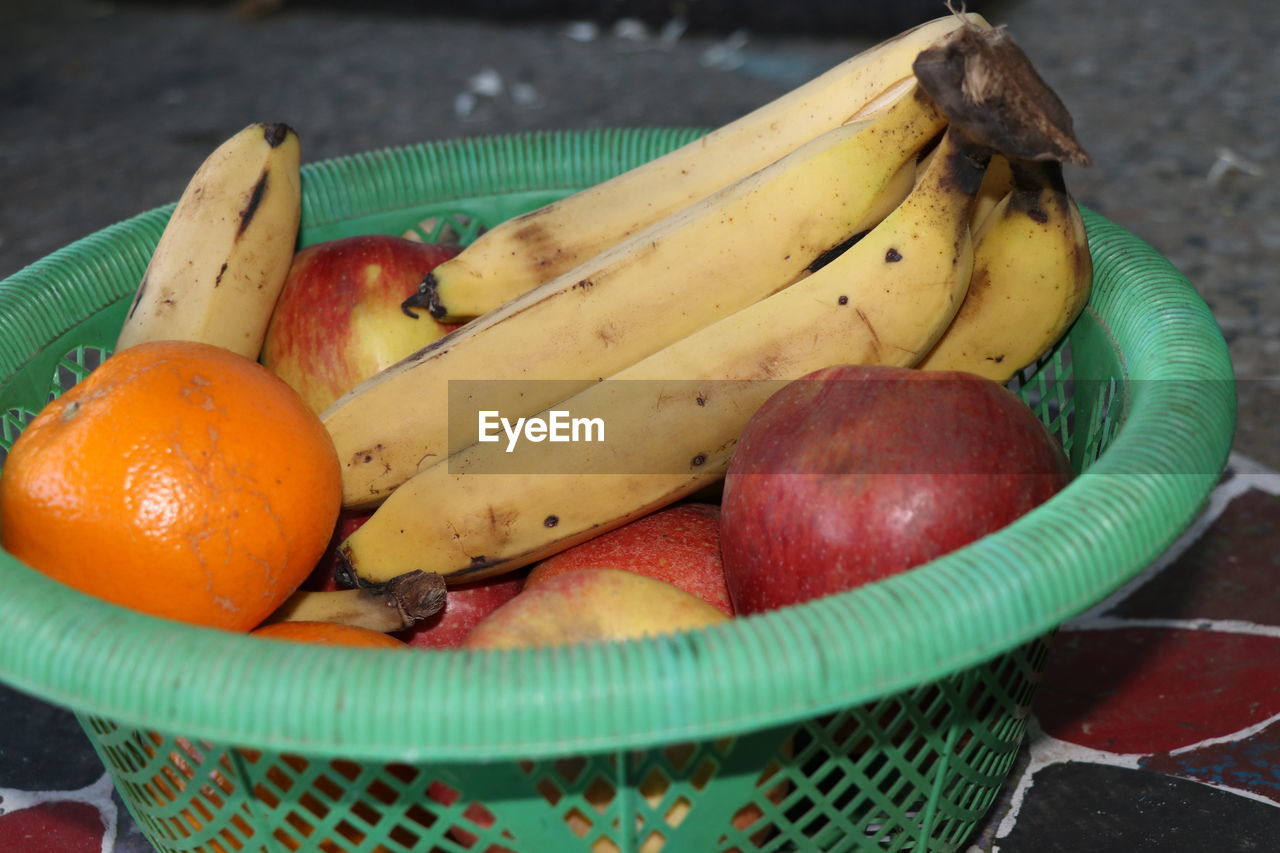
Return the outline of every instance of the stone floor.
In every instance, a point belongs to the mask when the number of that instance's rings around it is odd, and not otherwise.
[[[1235,457],[1204,514],[1165,555],[1129,585],[1061,628],[1054,642],[1021,759],[987,825],[974,838],[969,853],[1268,850],[1280,835],[1280,591],[1276,586],[1275,544],[1280,544],[1280,475]]]
[[[1024,757],[1004,800],[972,843],[980,851],[1264,849],[1280,835],[1280,681],[1280,602],[1276,598],[1280,389],[1280,289],[1274,286],[1280,262],[1280,89],[1280,16],[1263,0],[1145,4],[1012,0],[982,6],[992,21],[1005,24],[1070,108],[1095,166],[1067,171],[1076,198],[1152,243],[1188,276],[1216,314],[1235,361],[1241,406],[1233,475],[1189,535],[1135,587],[1064,627],[1043,696]],[[719,124],[737,116],[872,43],[863,32],[836,32],[824,36],[584,27],[557,20],[511,23],[384,10],[352,12],[339,3],[261,2],[252,7],[268,14],[236,14],[252,5],[20,0],[0,5],[0,278],[89,232],[177,197],[193,169],[212,146],[251,120],[284,120],[300,131],[307,160],[432,139],[551,128]],[[0,850],[28,852],[147,851],[70,714],[0,687]],[[1215,840],[1211,846],[1186,846],[1191,837]]]

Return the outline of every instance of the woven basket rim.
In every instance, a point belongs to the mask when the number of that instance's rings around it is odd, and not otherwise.
[[[81,713],[142,727],[243,746],[375,759],[494,760],[633,748],[734,734],[779,725],[872,699],[974,666],[1042,634],[1104,597],[1157,556],[1191,521],[1224,465],[1234,429],[1235,399],[1230,362],[1217,325],[1190,283],[1148,244],[1095,212],[1084,210],[1095,267],[1095,292],[1086,311],[1115,341],[1125,368],[1126,418],[1107,452],[1058,496],[997,533],[911,572],[851,592],[685,634],[627,642],[544,650],[383,652],[272,643],[146,616],[90,598],[45,578],[0,551],[0,574],[8,588],[0,604],[0,680]],[[440,194],[501,192],[512,180],[535,188],[562,179],[565,190],[596,179],[610,158],[646,159],[701,132],[668,128],[520,134],[428,143],[343,157],[304,166],[304,229],[365,209],[371,202],[356,186],[375,186],[395,205],[414,183],[403,176],[444,162],[463,164],[465,176]],[[124,245],[153,245],[173,205],[166,205],[97,232],[0,282],[0,326],[15,316],[52,315],[68,291],[49,284],[78,276]],[[28,327],[0,363],[0,388],[13,380],[22,353],[35,353],[67,330]],[[105,292],[77,296],[103,307],[120,298]],[[577,169],[575,156],[595,165]]]

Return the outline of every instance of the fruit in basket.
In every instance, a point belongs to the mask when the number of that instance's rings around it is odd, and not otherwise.
[[[250,632],[251,636],[268,639],[318,645],[331,645],[378,648],[408,648],[404,642],[386,633],[363,627],[320,621],[293,621],[272,623],[258,627]]]
[[[995,207],[1012,189],[1012,175],[1008,159],[1001,155],[997,154],[992,156],[975,204],[971,224],[971,230],[976,241],[982,225]]]
[[[164,229],[138,287],[117,341],[116,350],[155,340],[187,340],[213,344],[254,359],[258,357],[270,316],[286,277],[295,249],[301,210],[300,149],[297,134],[285,124],[250,124],[214,150],[191,178]]]
[[[712,605],[664,581],[617,569],[597,568],[568,572],[523,591],[476,625],[464,641],[464,648],[501,648],[554,646],[583,642],[619,640],[691,630],[725,622],[730,618]]]
[[[525,575],[518,572],[507,575],[449,587],[445,603],[438,612],[421,620],[397,636],[414,648],[455,648],[460,646],[473,628],[497,609],[517,596],[524,587]]]
[[[1053,347],[1084,308],[1092,286],[1092,264],[1082,218],[1064,183],[1060,162],[1009,161],[1013,187],[992,209],[975,236],[974,267],[968,291],[952,324],[917,367],[929,370],[966,370],[1003,383]]]
[[[1059,443],[1025,404],[997,382],[959,371],[923,371],[881,366],[842,365],[820,370],[782,388],[762,406],[745,428],[726,476],[722,508],[722,548],[728,585],[738,613],[755,613],[853,588],[905,571],[998,530],[1050,498],[1069,482],[1072,470]]]
[[[437,574],[414,570],[382,583],[347,589],[299,589],[286,599],[267,619],[268,623],[299,621],[308,622],[318,621],[355,627],[387,633],[404,630],[439,612],[446,602],[445,581]]]
[[[990,156],[1087,163],[1059,101],[1006,37],[992,43],[975,35],[923,53],[913,65],[929,77],[929,99],[956,107],[931,154],[910,157],[909,193],[883,220],[806,264],[800,277],[775,277],[772,292],[743,306],[741,287],[770,264],[738,265],[788,231],[743,215],[735,194],[784,174],[818,147],[812,142],[749,179],[703,201],[458,330],[447,346],[431,346],[372,380],[323,414],[344,462],[344,500],[379,508],[338,550],[349,576],[377,582],[423,564],[456,582],[501,574],[547,557],[687,496],[722,476],[744,422],[773,390],[768,382],[789,381],[831,364],[915,365],[947,331],[968,289],[973,259],[971,224]],[[457,432],[448,431],[442,404],[446,379],[471,378],[469,365],[492,360],[486,352],[506,359],[485,375],[566,379],[560,383],[496,382],[497,395],[475,387],[467,402],[511,420],[532,416],[544,426],[557,414],[608,424],[608,441],[525,444],[480,441],[460,445],[477,419],[463,405]],[[810,199],[791,184],[771,215],[832,206],[833,180]],[[870,119],[869,129],[898,127],[896,114],[924,103],[910,91]],[[663,277],[655,259],[695,233],[705,239],[680,253],[679,275]],[[648,274],[629,288],[616,287],[627,279],[612,262],[633,259]],[[734,266],[702,264],[706,250],[733,256]],[[792,174],[806,190],[817,173],[806,168]],[[693,228],[710,209],[718,213],[714,228]],[[909,146],[895,133],[894,160]],[[401,417],[394,430],[385,425],[392,410]],[[652,310],[654,305],[679,305],[681,312]],[[998,150],[978,138],[1009,145]]]
[[[942,115],[911,86],[875,117],[832,130],[756,173],[658,223],[531,292],[504,304],[375,376],[322,413],[344,467],[344,503],[352,508],[375,505],[418,471],[476,440],[476,412],[497,411],[508,418],[529,416],[771,294],[804,276],[895,208],[911,186],[917,154],[938,135],[944,124]],[[461,386],[467,397],[465,406],[449,401],[449,389]]]
[[[590,568],[605,567],[630,571],[668,582],[706,601],[732,617],[733,611],[725,581],[719,543],[719,507],[713,504],[684,503],[655,512],[561,552],[536,565],[528,575],[525,586],[532,587],[567,572]]]
[[[192,341],[142,343],[112,355],[76,386],[48,404],[14,442],[0,477],[0,534],[4,548],[31,567],[82,591],[135,610],[192,623],[235,630],[253,629],[298,587],[327,545],[340,505],[340,473],[333,447],[319,420],[291,388],[255,361],[216,346]]]
[[[343,541],[368,519],[370,512],[342,512],[336,523],[328,546],[308,577],[301,585],[301,590],[329,591],[345,589],[352,586],[341,581],[336,575],[339,567],[338,556],[338,549]]]
[[[920,51],[960,28],[965,19],[980,27],[989,26],[980,15],[948,15],[925,23],[858,54],[795,89],[699,139],[615,177],[539,209],[503,222],[473,243],[458,259],[445,263],[434,275],[432,309],[437,316],[455,319],[476,317],[560,274],[673,213],[766,166],[805,143],[874,109],[911,80],[911,65]]]
[[[418,242],[391,235],[368,234],[330,240],[304,247],[295,255],[266,332],[261,355],[262,362],[292,385],[317,413],[361,381],[449,332],[456,325],[440,323],[431,317],[403,312],[400,306],[434,267],[459,253],[458,246]]]
[[[847,250],[801,280],[682,339],[555,406],[576,416],[596,416],[607,424],[606,442],[528,444],[510,454],[499,444],[476,443],[425,469],[398,488],[338,550],[354,576],[380,581],[422,564],[456,580],[503,573],[536,561],[676,501],[723,477],[735,441],[750,415],[783,382],[841,360],[906,365],[928,349],[948,325],[967,287],[971,256],[968,225],[973,200],[983,176],[984,155],[959,134],[948,132],[909,196],[890,215]],[[529,467],[512,470],[513,460]]]

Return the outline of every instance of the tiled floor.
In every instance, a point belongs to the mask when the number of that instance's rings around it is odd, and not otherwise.
[[[1280,841],[1280,564],[1280,474],[1233,457],[1227,475],[1199,520],[1170,551],[1132,584],[1059,630],[1038,696],[1024,757],[974,848],[1005,853],[1073,851],[1239,851],[1276,849]]]

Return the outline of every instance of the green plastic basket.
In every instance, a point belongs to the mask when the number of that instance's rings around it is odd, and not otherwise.
[[[1194,517],[1224,465],[1235,423],[1234,382],[1223,340],[1203,301],[1168,262],[1125,230],[1086,210],[1097,281],[1090,304],[1057,351],[1023,376],[1019,392],[1066,445],[1080,475],[1065,491],[1004,530],[921,568],[855,591],[695,632],[640,641],[539,650],[406,653],[272,643],[149,617],[83,596],[0,554],[0,678],[15,687],[74,710],[143,832],[159,851],[504,851],[955,850],[987,811],[1012,765],[1053,628],[1114,590],[1160,554]],[[362,232],[400,233],[431,216],[468,233],[618,172],[697,136],[693,130],[627,130],[524,135],[417,145],[305,166],[302,243]],[[0,405],[5,449],[44,402],[90,371],[113,343],[128,301],[172,208],[145,213],[72,244],[0,282]]]

